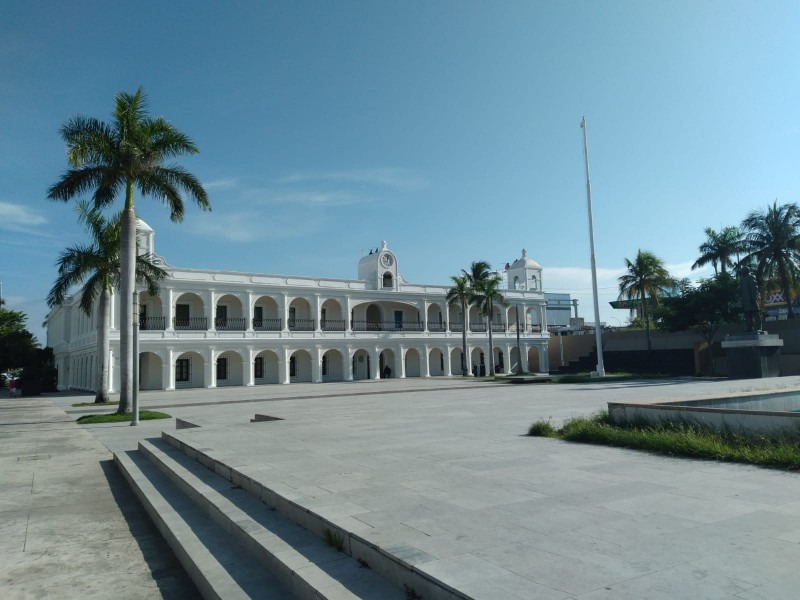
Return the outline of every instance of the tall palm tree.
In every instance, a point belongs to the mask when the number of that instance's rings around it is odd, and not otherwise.
[[[470,290],[470,304],[478,306],[480,311],[482,299],[483,287],[485,283],[490,277],[490,266],[488,262],[482,261],[473,261],[470,266],[469,270],[462,270],[462,274],[467,278]],[[493,353],[490,347],[490,355]]]
[[[625,260],[627,272],[618,278],[620,294],[620,299],[624,298],[628,300],[639,300],[641,304],[641,313],[646,322],[647,342],[648,351],[652,350],[650,331],[650,318],[648,306],[648,297],[653,305],[657,304],[658,299],[666,290],[674,285],[674,281],[663,264],[662,260],[650,252],[639,249],[634,262],[626,258]]]
[[[87,202],[79,202],[76,207],[79,222],[83,223],[91,238],[91,244],[71,246],[62,251],[58,260],[58,276],[46,300],[51,308],[64,303],[70,289],[76,285],[83,284],[79,306],[89,317],[96,301],[98,305],[96,390],[95,403],[108,402],[109,372],[108,358],[109,354],[110,298],[112,290],[120,286],[120,256],[121,216],[117,215],[108,221],[97,208],[91,210]],[[167,272],[154,264],[150,256],[138,255],[136,259],[136,277],[145,284],[150,295],[157,295],[159,290],[158,282],[167,276]]]
[[[467,366],[467,340],[468,318],[468,308],[471,302],[471,292],[468,279],[466,275],[450,277],[454,285],[448,291],[446,297],[446,301],[448,305],[459,303],[462,313],[462,348],[461,367],[463,376],[468,376],[469,372]]]
[[[699,246],[700,257],[692,266],[692,271],[711,263],[717,276],[719,271],[726,273],[729,268],[733,269],[738,262],[739,254],[743,251],[744,235],[738,227],[726,227],[718,232],[707,226],[704,230],[707,239]],[[732,260],[736,256],[736,261]]]
[[[108,124],[93,118],[79,116],[71,118],[61,127],[60,134],[67,144],[67,156],[70,167],[48,191],[48,199],[67,201],[84,192],[93,191],[92,201],[96,208],[108,206],[124,191],[124,207],[121,220],[121,283],[120,288],[121,326],[120,330],[121,380],[119,413],[128,412],[132,388],[133,359],[131,346],[132,330],[132,295],[135,286],[136,222],[134,207],[134,188],[138,188],[142,196],[150,196],[168,206],[172,222],[181,222],[184,214],[183,191],[202,209],[211,210],[206,192],[196,177],[181,167],[174,165],[165,165],[165,161],[178,156],[197,153],[198,149],[190,139],[161,117],[150,117],[147,112],[146,99],[141,87],[133,94],[123,92],[116,94],[113,121]]]
[[[778,206],[777,201],[763,210],[753,211],[744,219],[742,226],[746,233],[746,241],[748,252],[743,261],[754,261],[756,265],[756,276],[758,281],[763,284],[770,281],[777,281],[787,303],[789,319],[796,318],[792,307],[792,289],[800,274],[800,252],[797,247],[800,240],[800,207],[794,203]]]
[[[479,303],[479,308],[481,312],[487,319],[489,346],[489,364],[490,372],[493,376],[495,372],[493,348],[492,324],[495,305],[508,306],[507,301],[498,288],[502,280],[500,275],[495,273],[480,283],[480,292],[477,299]]]

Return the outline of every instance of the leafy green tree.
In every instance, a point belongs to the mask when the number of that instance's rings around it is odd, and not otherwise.
[[[712,278],[701,279],[696,287],[687,289],[679,296],[664,298],[654,312],[659,328],[668,331],[692,331],[701,337],[708,345],[709,350],[721,325],[741,322],[742,316],[737,307],[739,300],[739,284],[736,278],[726,272],[722,272]],[[712,352],[711,357],[712,376],[716,371]]]
[[[744,219],[742,226],[746,233],[746,242],[748,253],[742,260],[756,262],[756,277],[761,286],[777,283],[786,299],[789,319],[796,318],[792,306],[792,290],[796,283],[800,272],[800,251],[797,246],[800,241],[800,207],[793,203],[778,206],[777,201],[771,206],[767,206],[766,210],[753,211]]]
[[[726,273],[728,269],[733,269],[738,262],[738,257],[744,250],[744,235],[738,227],[725,227],[719,233],[709,227],[705,227],[706,240],[699,247],[700,256],[692,266],[692,271],[711,263],[716,276],[719,272]]]
[[[108,402],[109,367],[108,362],[109,351],[110,301],[112,291],[120,286],[120,254],[121,218],[119,214],[108,221],[98,209],[90,207],[87,202],[80,202],[75,206],[79,222],[83,224],[91,237],[91,244],[71,246],[62,251],[58,260],[58,276],[46,299],[50,308],[63,304],[71,288],[83,284],[79,306],[88,317],[97,302],[98,309],[97,330],[97,355],[96,392],[95,403]],[[156,265],[149,255],[136,255],[136,278],[145,284],[150,295],[157,295],[159,290],[158,282],[167,277],[167,272]]]
[[[23,369],[32,362],[39,344],[34,335],[26,327],[27,315],[23,312],[6,309],[0,306],[0,372],[4,373],[16,369]]]
[[[460,276],[450,276],[454,286],[447,291],[446,301],[448,305],[457,304],[461,307],[462,315],[462,350],[461,367],[463,376],[467,376],[469,373],[467,365],[467,340],[468,318],[468,309],[471,302],[471,291],[469,285],[469,281],[466,275]]]
[[[674,281],[664,266],[663,261],[652,253],[640,249],[634,261],[625,258],[627,272],[618,278],[620,294],[620,299],[624,298],[630,301],[636,300],[640,301],[640,314],[644,318],[647,335],[648,352],[652,350],[650,330],[650,316],[648,308],[648,297],[653,307],[657,305],[659,298],[674,286]]]
[[[506,307],[508,304],[499,287],[502,280],[501,276],[495,273],[482,281],[479,286],[479,291],[476,295],[476,299],[481,314],[486,317],[489,343],[489,367],[491,375],[495,373],[493,346],[492,324],[494,313],[494,307],[498,305]]]
[[[113,121],[109,124],[93,118],[79,116],[69,119],[59,131],[67,144],[67,156],[70,167],[48,191],[48,199],[67,201],[82,193],[92,191],[93,206],[100,208],[113,204],[120,193],[124,192],[124,205],[121,221],[121,274],[120,297],[121,325],[120,329],[121,381],[119,413],[128,412],[132,389],[133,360],[131,343],[132,333],[132,295],[135,286],[136,220],[134,206],[134,189],[167,205],[173,222],[182,221],[184,213],[183,192],[202,209],[210,210],[207,193],[197,178],[180,166],[164,164],[171,158],[199,152],[191,140],[162,117],[150,117],[147,112],[146,100],[141,87],[133,94],[122,92],[116,95]]]

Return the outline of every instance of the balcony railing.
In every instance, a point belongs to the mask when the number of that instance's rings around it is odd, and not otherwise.
[[[459,333],[463,332],[464,327],[462,322],[453,322],[451,321],[449,325],[450,331],[453,332],[457,332]]]
[[[207,330],[207,317],[192,317],[187,319],[183,319],[175,317],[173,320],[173,326],[175,330],[181,330],[198,331]]]
[[[446,324],[437,322],[428,322],[428,330],[431,332],[446,332]]]
[[[255,331],[282,331],[282,319],[278,318],[263,318],[261,319],[253,319],[252,324]]]
[[[492,326],[492,332],[505,332],[506,330],[506,325],[502,323],[493,323]]]
[[[288,320],[288,327],[290,331],[314,331],[315,327],[315,319],[300,319],[296,318]]]
[[[139,321],[139,329],[142,331],[161,331],[165,330],[166,326],[166,321],[165,317],[144,317],[140,316]]]
[[[339,331],[337,332],[345,331],[346,327],[346,320],[338,320],[326,319],[321,322],[321,329],[324,331]]]
[[[486,323],[482,322],[469,322],[469,332],[485,332],[487,331],[486,327]]]
[[[217,331],[244,331],[246,327],[246,318],[215,318],[215,327]]]
[[[424,330],[424,323],[420,321],[406,321],[402,322],[388,321],[358,321],[354,320],[352,323],[352,331],[376,331],[399,332],[407,331],[414,332],[420,332]]]

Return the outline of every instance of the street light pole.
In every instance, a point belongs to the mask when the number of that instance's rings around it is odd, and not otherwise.
[[[595,250],[593,232],[593,221],[589,167],[587,133],[586,120],[584,115],[580,125],[583,131],[583,144],[585,164],[587,202],[589,233],[591,256],[591,266],[593,297],[595,317],[595,327],[596,347],[598,360],[597,365],[596,376],[604,378],[605,372],[603,358],[601,325],[599,315],[599,307],[596,268]]]

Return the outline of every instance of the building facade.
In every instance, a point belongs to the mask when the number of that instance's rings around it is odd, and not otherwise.
[[[407,283],[398,270],[398,258],[384,242],[359,260],[356,280],[199,270],[171,266],[154,252],[154,230],[139,221],[140,252],[149,253],[169,273],[157,296],[140,293],[139,344],[139,389],[168,390],[188,388],[342,381],[391,377],[429,377],[462,375],[462,307],[445,302],[449,286]],[[525,372],[548,372],[546,299],[542,287],[542,268],[523,253],[505,272],[512,289],[502,290],[508,306],[496,306],[491,320],[480,315],[476,307],[468,308],[466,367],[475,374],[484,374],[488,363],[488,327],[492,326],[494,363],[499,372],[516,372],[520,364]],[[64,305],[53,309],[46,319],[48,345],[54,349],[59,389],[94,390],[97,358],[97,315],[88,317],[78,308],[78,297],[70,297]],[[119,390],[119,304],[117,294],[112,299],[110,375],[109,391]]]

